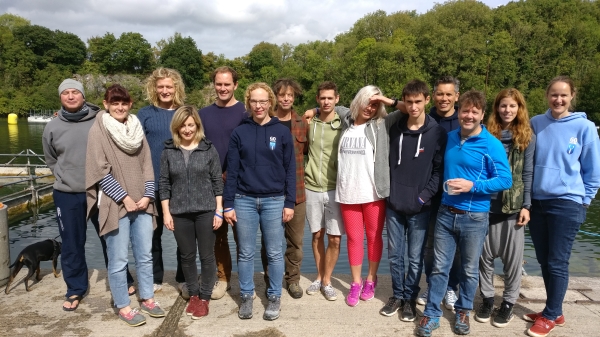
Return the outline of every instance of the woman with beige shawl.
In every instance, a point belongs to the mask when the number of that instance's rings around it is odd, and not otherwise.
[[[86,168],[86,192],[88,208],[88,216],[98,211],[100,232],[106,241],[108,258],[108,279],[115,307],[119,308],[119,318],[131,326],[138,326],[145,323],[145,318],[139,310],[153,317],[164,317],[165,313],[154,299],[151,248],[153,231],[156,226],[154,220],[155,210],[153,202],[154,194],[154,176],[148,143],[145,138],[139,121],[135,115],[128,114],[133,102],[125,87],[115,84],[108,88],[105,94],[103,103],[106,110],[99,112],[95,122],[89,132]],[[128,251],[130,241],[134,255],[141,302],[140,308],[131,309],[127,291],[126,268],[128,261]]]

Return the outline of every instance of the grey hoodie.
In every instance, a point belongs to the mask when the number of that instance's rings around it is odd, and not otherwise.
[[[89,109],[88,115],[76,122],[68,121],[62,114],[62,109],[58,113],[58,118],[55,118],[46,125],[43,133],[42,142],[46,162],[56,179],[54,185],[54,189],[64,192],[78,193],[85,192],[85,172],[88,135],[90,129],[100,108],[92,103],[85,102]]]

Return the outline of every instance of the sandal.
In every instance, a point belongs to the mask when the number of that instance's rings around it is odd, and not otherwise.
[[[129,285],[128,292],[128,296],[132,296],[136,294],[137,292],[136,288],[131,285],[130,287]],[[129,291],[129,288],[133,288],[133,291]]]
[[[68,307],[62,307],[64,311],[75,311],[78,307],[81,302],[82,298],[83,297],[79,295],[75,295],[65,299],[65,301],[70,303],[72,306],[73,302],[78,301],[77,305],[74,307],[66,308]]]

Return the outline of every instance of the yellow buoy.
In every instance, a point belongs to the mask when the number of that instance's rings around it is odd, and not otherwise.
[[[11,125],[16,125],[18,121],[18,115],[14,113],[10,113],[8,116],[8,124]]]

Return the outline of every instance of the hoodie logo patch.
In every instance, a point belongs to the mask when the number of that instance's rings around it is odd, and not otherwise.
[[[270,143],[269,145],[271,150],[274,150],[276,147],[276,137],[272,136],[270,138]]]
[[[419,153],[424,153],[425,152],[425,148],[423,147],[422,146],[419,150]]]
[[[567,152],[568,154],[572,154],[573,153],[578,142],[577,137],[571,137],[570,139],[568,148]]]

